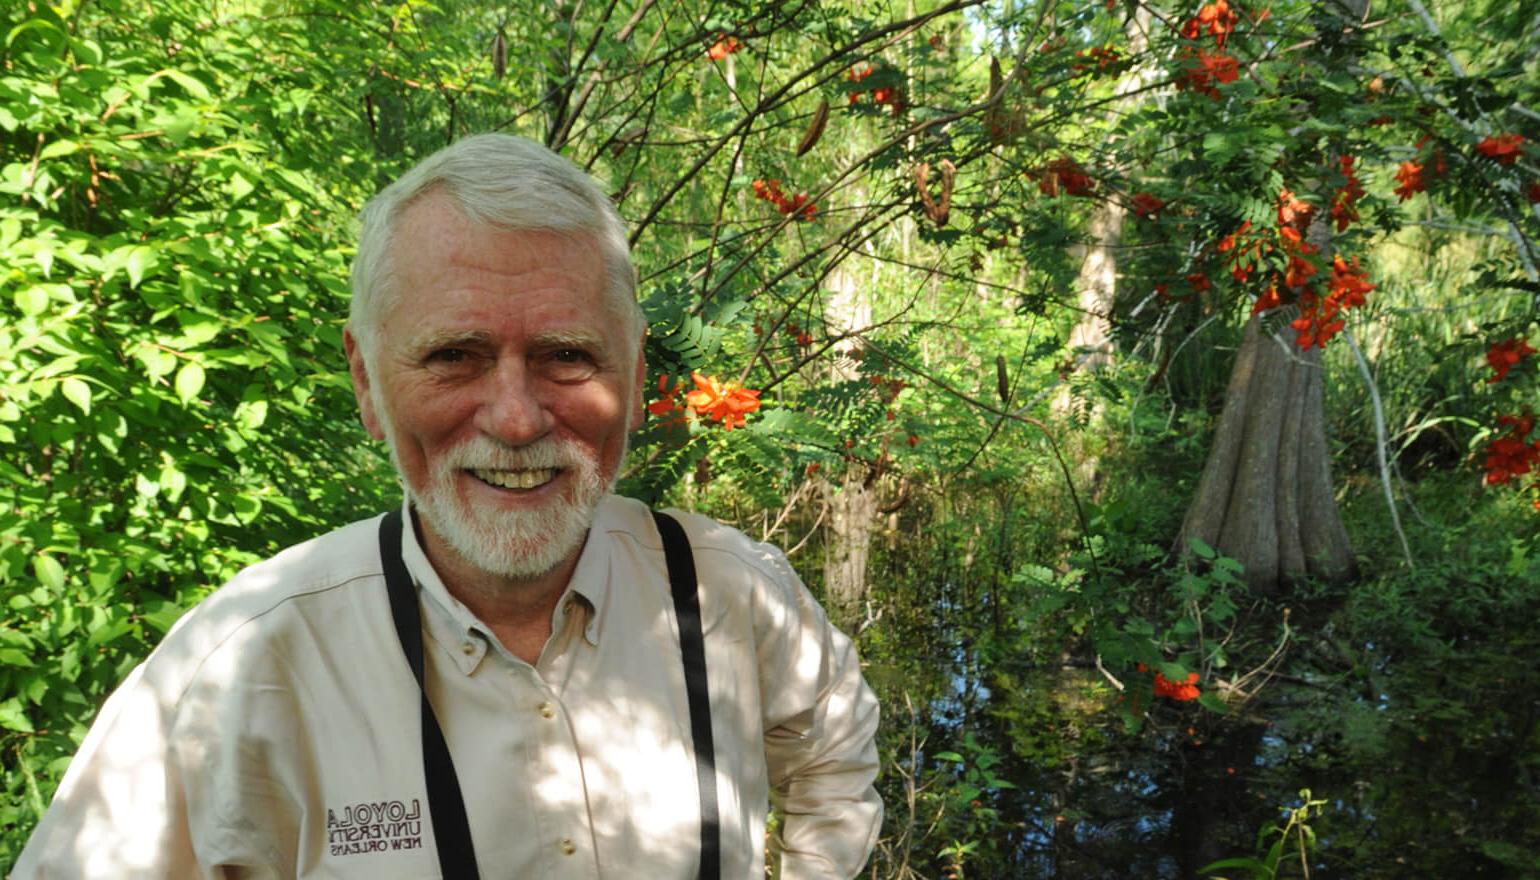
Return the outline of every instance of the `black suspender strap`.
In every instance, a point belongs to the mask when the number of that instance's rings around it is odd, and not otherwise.
[[[465,805],[449,751],[427,696],[424,681],[424,653],[421,620],[416,588],[405,566],[401,553],[403,524],[401,512],[395,509],[382,519],[379,534],[382,561],[393,617],[398,636],[418,684],[421,697],[422,749],[430,812],[441,873],[444,880],[479,880]]]
[[[653,516],[662,540],[678,626],[687,692],[700,800],[701,836],[700,880],[720,880],[721,872],[720,824],[716,784],[715,760],[706,665],[695,565],[688,539],[681,525],[666,514],[654,510]]]
[[[421,693],[421,726],[425,776],[439,864],[444,880],[479,880],[464,801],[443,734],[427,697],[424,681],[424,652],[421,620],[416,588],[401,557],[403,518],[398,509],[382,518],[379,533],[382,560],[395,628]],[[721,835],[705,654],[695,566],[687,536],[677,521],[664,513],[652,513],[662,540],[680,637],[700,800],[701,834],[700,880],[721,880]]]

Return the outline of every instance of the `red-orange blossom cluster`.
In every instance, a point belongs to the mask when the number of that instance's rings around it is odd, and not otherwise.
[[[683,404],[679,403],[682,384],[675,383],[671,388],[668,375],[660,376],[658,390],[662,396],[647,406],[648,412],[665,420],[665,424],[682,424],[692,411],[701,419],[709,418],[720,422],[726,431],[745,426],[747,414],[760,408],[759,391],[745,388],[734,382],[721,382],[714,377],[692,372],[691,377],[696,389],[683,395]]]
[[[1484,464],[1486,485],[1517,484],[1523,476],[1540,470],[1540,434],[1535,434],[1535,415],[1528,406],[1520,412],[1498,416],[1499,430],[1496,437],[1487,444]],[[1510,371],[1537,352],[1525,339],[1516,337],[1493,344],[1485,357],[1495,373],[1486,381],[1490,384],[1508,379]],[[1528,487],[1536,496],[1532,504],[1540,512],[1540,479]]]
[[[1165,697],[1180,702],[1186,702],[1200,698],[1200,691],[1196,684],[1200,678],[1197,672],[1189,673],[1185,681],[1181,682],[1172,681],[1158,671],[1154,673],[1153,685],[1155,695]],[[1146,666],[1140,662],[1136,667],[1139,672],[1143,673],[1148,671]]]
[[[803,191],[791,196],[784,195],[779,179],[757,179],[752,182],[752,188],[756,198],[771,202],[782,215],[793,215],[796,220],[811,221],[816,218],[817,206],[809,200],[809,195]]]
[[[1215,50],[1185,48],[1182,55],[1197,62],[1183,70],[1177,79],[1178,87],[1205,94],[1216,100],[1221,97],[1217,86],[1235,82],[1239,75],[1238,60],[1224,51],[1225,45],[1239,19],[1236,9],[1226,0],[1215,0],[1215,2],[1202,6],[1196,16],[1188,20],[1182,27],[1181,34],[1186,40],[1199,41],[1205,34],[1214,37]]]

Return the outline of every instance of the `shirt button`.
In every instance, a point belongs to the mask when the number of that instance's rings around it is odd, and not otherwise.
[[[476,647],[474,643],[470,641],[466,641],[460,645],[462,653],[468,656],[474,654],[476,650]]]
[[[539,713],[543,718],[550,719],[555,716],[555,707],[549,702],[544,702],[539,707]]]
[[[574,842],[570,839],[563,839],[561,842],[560,847],[563,854],[569,856],[575,854],[577,848]]]

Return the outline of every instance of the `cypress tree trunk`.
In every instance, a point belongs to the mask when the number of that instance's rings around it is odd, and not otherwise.
[[[834,605],[833,613],[842,623],[854,619],[867,593],[867,566],[872,537],[877,525],[878,503],[875,481],[867,464],[852,459],[836,482],[821,480],[819,487],[829,511],[826,527],[824,573],[826,594]],[[862,329],[871,322],[871,304],[868,291],[876,287],[875,278],[870,285],[863,285],[855,276],[856,267],[848,261],[829,275],[830,294],[823,317],[835,331],[847,333]],[[836,365],[831,367],[834,380],[857,378],[854,370]]]
[[[837,488],[825,480],[821,485],[829,511],[828,540],[824,565],[825,588],[840,620],[849,620],[855,615],[867,593],[867,569],[870,545],[878,510],[876,487],[867,485],[863,466],[851,466]]]
[[[1324,429],[1321,349],[1299,350],[1291,339],[1269,330],[1266,324],[1282,324],[1286,330],[1288,317],[1254,316],[1248,321],[1226,393],[1225,404],[1201,479],[1178,538],[1177,551],[1185,553],[1195,537],[1245,565],[1244,580],[1256,593],[1277,597],[1283,586],[1306,576],[1338,584],[1356,577],[1356,562],[1336,505]]]

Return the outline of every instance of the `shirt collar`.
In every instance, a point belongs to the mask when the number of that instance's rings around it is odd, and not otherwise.
[[[413,527],[402,529],[402,556],[408,571],[429,601],[424,603],[424,620],[428,634],[448,651],[463,674],[472,675],[496,641],[489,628],[456,598],[452,596],[427,558]],[[610,556],[609,532],[616,524],[617,511],[614,496],[607,496],[601,502],[569,583],[553,613],[552,633],[563,632],[568,612],[577,613],[577,606],[587,605],[588,620],[584,630],[585,641],[598,646],[608,605]],[[414,523],[409,502],[403,502],[402,514],[405,524]]]

